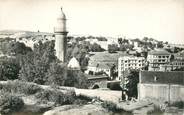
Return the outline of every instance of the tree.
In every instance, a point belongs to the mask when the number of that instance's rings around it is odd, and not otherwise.
[[[33,50],[29,47],[28,47],[23,43],[12,41],[9,42],[5,41],[4,41],[0,47],[2,48],[0,48],[4,54],[12,55],[12,54],[16,56],[17,55],[22,54],[20,55],[24,55],[28,52],[32,51]]]
[[[126,45],[120,45],[119,50],[122,51],[126,51],[127,50],[125,46]]]
[[[157,44],[157,48],[163,48],[164,46],[163,47],[163,42],[158,42]]]
[[[46,83],[47,84],[52,85],[56,85],[63,86],[65,82],[67,75],[66,65],[64,64],[61,65],[61,64],[54,62],[50,64],[50,68],[48,70],[46,74],[46,80],[47,78]]]
[[[65,81],[65,86],[68,86],[80,88],[87,88],[87,77],[85,77],[83,73],[79,71],[75,70],[68,70],[67,75],[67,77]]]
[[[116,53],[114,52],[118,51],[118,46],[115,44],[109,44],[108,47],[108,52],[111,53]]]
[[[123,42],[122,38],[118,38],[118,43],[120,44],[124,43]]]
[[[137,70],[130,70],[127,76],[125,77],[126,81],[125,83],[125,81],[121,81],[121,83],[123,86],[122,85],[123,90],[128,90],[128,93],[129,97],[133,97],[137,98],[138,94],[137,87],[138,82],[139,84],[139,71]]]
[[[66,65],[65,64],[61,64],[59,60],[58,61],[55,55],[54,44],[54,42],[53,41],[49,41],[44,43],[40,42],[34,46],[34,51],[30,52],[23,56],[23,57],[20,64],[21,66],[20,75],[19,73],[19,78],[24,81],[33,82],[40,84],[60,85],[64,85],[76,87],[83,87],[81,88],[87,87],[87,82],[86,78],[80,71],[76,72],[75,71],[73,72],[67,71]],[[84,54],[80,54],[82,50],[78,50],[82,47],[78,46],[75,46],[77,47],[76,50],[72,51],[73,55],[79,56],[79,58],[83,58],[85,56],[80,56]]]
[[[0,80],[13,80],[18,78],[18,74],[19,74],[20,67],[18,63],[16,63],[15,59],[7,59],[5,60],[0,62]]]
[[[34,51],[30,52],[23,56],[23,57],[20,63],[21,67],[20,73],[19,76],[20,79],[23,80],[31,82],[34,82],[39,84],[43,84],[47,81],[46,80],[45,74],[46,74],[48,69],[50,68],[50,64],[55,61],[56,61],[57,57],[56,59],[54,47],[54,43],[53,41],[49,42],[50,41],[44,43],[40,42],[39,43],[34,45]]]
[[[93,52],[101,52],[105,50],[102,48],[101,47],[99,44],[95,43],[94,44],[90,44],[89,50]]]
[[[146,42],[150,39],[148,37],[144,37],[143,40],[144,41]]]

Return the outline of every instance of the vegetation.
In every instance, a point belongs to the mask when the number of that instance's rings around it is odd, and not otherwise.
[[[110,111],[115,112],[117,112],[116,104],[113,103],[108,101],[106,101],[101,104],[102,106],[103,107]]]
[[[79,41],[83,41],[87,39],[97,39],[99,41],[106,41],[108,40],[104,37],[97,37],[93,36],[83,37],[85,36],[79,37],[75,37],[75,38],[71,36],[67,37],[70,39],[68,40],[74,39],[78,42]]]
[[[138,82],[139,84],[139,71],[137,70],[130,70],[127,76],[126,77],[127,80],[126,81],[122,81],[121,84],[122,84],[122,88],[123,90],[127,90],[128,91],[128,95],[129,97],[133,97],[137,98],[138,94],[137,87]]]
[[[108,47],[108,52],[111,53],[117,53],[115,52],[119,50],[119,49],[117,45],[115,44],[109,44]]]
[[[184,51],[184,48],[177,47],[173,47],[165,50],[169,51],[167,52],[173,53],[177,53],[182,51],[183,49]]]
[[[81,75],[77,72],[69,73],[67,72],[67,68],[65,64],[60,64],[59,59],[58,61],[55,55],[54,45],[54,41],[50,41],[52,42],[48,42],[42,43],[40,42],[34,46],[34,51],[32,52],[30,52],[23,56],[23,57],[20,64],[21,66],[21,68],[19,74],[19,79],[23,80],[24,81],[32,82],[40,84],[57,85],[75,86],[76,88],[79,84],[79,87],[85,87],[86,79],[85,80],[81,73]],[[72,54],[74,54],[81,55],[80,53],[78,54],[78,51],[73,51]],[[83,58],[85,56],[80,56],[80,58]],[[72,82],[69,81],[74,81]],[[76,79],[77,77],[77,81]]]
[[[17,81],[8,81],[8,83],[4,84],[0,84],[0,89],[1,93],[3,92],[15,94],[22,94],[27,95],[36,94],[36,93],[41,91],[42,89],[41,87],[35,84],[31,83],[28,84],[28,83],[16,80]]]
[[[87,104],[91,99],[81,96],[77,97],[73,89],[70,90],[62,89],[63,88],[55,85],[46,88],[33,83],[28,82],[24,82],[16,80],[17,81],[10,81],[2,83],[0,83],[0,112],[1,114],[5,114],[19,111],[24,105],[24,103],[21,97],[28,98],[31,96],[31,100],[35,102],[36,104],[40,105],[49,105],[47,106],[52,107],[59,106],[69,104]]]
[[[0,61],[0,80],[11,80],[18,79],[18,75],[20,68],[19,64],[14,60],[16,59],[11,59],[5,58],[5,59]]]
[[[64,65],[60,65],[54,62],[52,64],[51,62],[49,69],[47,71],[46,76],[45,74],[46,79],[47,79],[45,84],[56,85],[63,86],[67,77],[67,73],[66,66]]]
[[[1,107],[0,112],[1,114],[5,114],[21,110],[24,105],[24,103],[22,99],[16,96],[12,95],[8,93],[1,93],[0,98],[0,109]]]
[[[59,105],[72,104],[74,101],[74,95],[71,95],[65,94],[62,92],[56,89],[50,90],[52,89],[44,89],[46,90],[41,90],[43,91],[39,92],[35,95],[38,100],[39,98],[40,102],[41,103],[54,102],[54,105]]]
[[[88,87],[87,80],[87,79],[82,72],[77,71],[73,70],[68,70],[67,75],[67,79],[66,77],[65,84],[63,85],[68,86],[73,86],[79,88],[87,88]]]
[[[180,108],[178,109],[184,109],[184,101],[177,101],[179,102],[175,102],[170,105],[173,106]]]
[[[33,50],[29,47],[26,47],[24,43],[17,42],[10,40],[12,41],[6,40],[0,42],[1,46],[0,44],[0,48],[2,52],[2,53],[10,55],[14,55],[25,54],[30,51],[31,51]]]
[[[54,52],[54,42],[47,42],[43,44],[42,42],[39,42],[39,44],[34,45],[34,51],[32,52],[30,52],[23,56],[23,57],[20,63],[21,69],[19,74],[19,79],[26,81],[33,82],[40,84],[44,84],[46,82],[46,78],[45,76],[50,66],[50,63],[54,62],[56,59]]]

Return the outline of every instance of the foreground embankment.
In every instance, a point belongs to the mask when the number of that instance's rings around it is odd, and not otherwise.
[[[63,88],[55,86],[44,86],[33,83],[24,82],[16,80],[17,81],[1,81],[0,84],[0,113],[2,114],[6,114],[18,111],[25,111],[38,112],[42,112],[50,109],[54,107],[69,104],[86,104],[90,99],[79,97],[76,96],[73,88],[69,88],[67,87]]]
[[[33,113],[28,115],[33,115],[37,114],[40,115],[44,113],[44,115],[58,115],[63,114],[68,115],[73,114],[87,115],[91,114],[92,115],[108,115],[115,114],[117,115],[122,114],[122,110],[127,111],[126,115],[132,115],[131,113],[138,115],[146,114],[150,113],[154,113],[155,110],[161,112],[159,106],[154,103],[153,100],[149,100],[130,102],[124,102],[120,101],[121,95],[121,91],[102,90],[98,89],[97,90],[87,89],[79,89],[72,87],[54,86],[38,85],[38,84],[19,81],[0,81],[0,114],[19,113],[14,115],[23,115],[21,113]],[[151,115],[153,114],[148,114]]]

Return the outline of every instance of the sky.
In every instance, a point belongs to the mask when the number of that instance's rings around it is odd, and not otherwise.
[[[116,37],[137,38],[142,38],[145,36],[172,43],[184,43],[184,0],[0,0],[0,30],[11,29],[35,31],[48,32],[53,32],[54,24],[55,26],[57,16],[60,12],[60,7],[62,7],[64,12],[67,18],[67,29],[70,35],[90,35],[97,36]]]

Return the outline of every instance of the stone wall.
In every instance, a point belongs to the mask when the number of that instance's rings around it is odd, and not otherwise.
[[[141,100],[147,98],[152,98],[157,99],[163,101],[168,101],[173,102],[180,101],[184,101],[184,85],[166,84],[138,84],[138,98]]]

